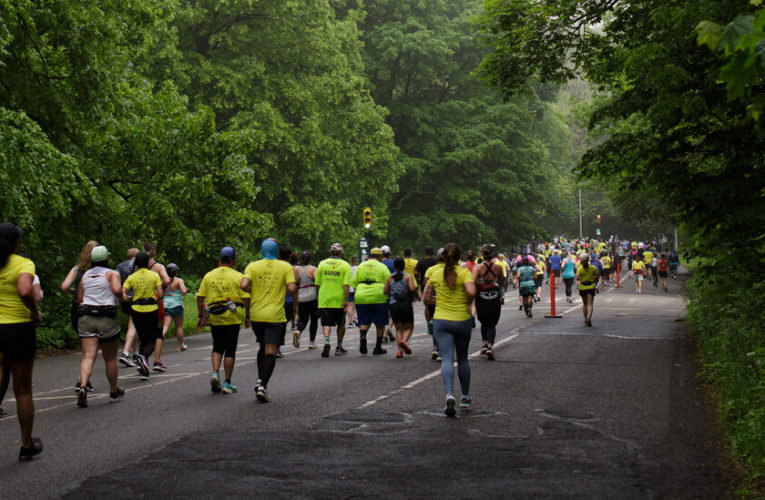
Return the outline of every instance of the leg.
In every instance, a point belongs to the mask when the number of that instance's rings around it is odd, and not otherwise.
[[[13,388],[16,401],[17,411],[17,417],[19,422],[21,433],[21,442],[22,446],[27,448],[31,446],[32,431],[34,422],[34,405],[32,393],[32,375],[34,362],[34,358],[30,358],[23,360],[16,360],[8,359],[5,361],[9,364],[13,381]]]
[[[454,337],[452,333],[446,330],[444,323],[451,323],[444,320],[434,320],[434,337],[438,343],[442,360],[441,363],[441,372],[442,380],[447,395],[453,395],[453,384],[454,370],[453,366],[454,358]]]
[[[98,350],[99,341],[98,337],[88,337],[86,338],[80,338],[82,347],[80,367],[80,380],[83,388],[86,386],[91,376]]]
[[[123,349],[123,354],[129,356],[131,351],[132,353],[135,349],[135,346],[137,338],[137,333],[132,316],[128,316],[128,323],[125,341]]]
[[[178,340],[179,347],[184,346],[184,335],[183,326],[184,316],[174,316],[173,319],[176,329],[176,336]]]
[[[463,396],[469,396],[471,373],[468,357],[468,353],[471,334],[469,323],[465,323],[454,335],[454,342],[458,367],[458,376]]]
[[[0,406],[6,394],[9,385],[11,376],[10,368],[7,362],[2,364],[2,369],[0,372]]]
[[[117,360],[119,341],[118,342],[119,337],[116,335],[114,339],[100,344],[105,365],[106,376],[110,386],[110,392],[113,393],[117,391],[118,375],[118,369]]]

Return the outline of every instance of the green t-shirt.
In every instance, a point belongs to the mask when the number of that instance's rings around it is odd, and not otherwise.
[[[387,279],[391,273],[387,266],[381,262],[375,259],[369,259],[358,266],[351,281],[351,286],[355,288],[354,302],[357,304],[377,304],[386,303],[388,298],[383,292],[384,286]]]
[[[287,284],[295,282],[293,267],[288,262],[274,259],[265,259],[250,263],[245,269],[243,276],[249,279],[251,283],[250,319],[254,322],[277,323],[287,322],[284,307]]]
[[[156,298],[156,287],[162,284],[159,274],[146,268],[140,268],[128,277],[122,286],[127,290],[133,290],[133,299],[132,309],[138,312],[150,312],[158,309],[158,304],[153,304],[143,305],[135,304],[135,301],[145,298]]]
[[[237,303],[242,303],[244,299],[250,296],[247,292],[243,291],[240,287],[241,281],[243,274],[230,267],[225,266],[221,266],[205,274],[205,275],[199,287],[198,293],[198,297],[204,297],[206,305],[230,299]],[[208,323],[215,326],[224,325],[242,324],[244,317],[244,308],[240,306],[234,311],[227,311],[220,315],[210,314]]]
[[[345,301],[345,286],[350,285],[351,279],[351,267],[345,260],[335,257],[331,257],[320,262],[317,268],[316,273],[315,284],[319,287],[318,294],[318,308],[342,308]]]
[[[470,299],[465,289],[465,283],[474,281],[470,269],[454,266],[457,277],[455,287],[448,287],[444,281],[444,266],[433,266],[438,269],[429,275],[428,280],[428,285],[433,288],[436,295],[436,306],[433,318],[437,320],[464,321],[470,319],[471,316],[469,307]]]
[[[18,293],[17,285],[18,279],[21,274],[26,273],[34,277],[35,273],[35,265],[31,260],[11,253],[5,266],[0,271],[0,324],[26,323],[32,321],[31,312],[21,300]]]

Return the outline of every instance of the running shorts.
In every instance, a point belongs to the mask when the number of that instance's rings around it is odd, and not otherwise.
[[[165,315],[168,315],[174,317],[183,317],[184,315],[184,306],[180,305],[167,309],[165,309]]]
[[[356,304],[358,323],[360,325],[369,325],[373,324],[378,327],[386,326],[388,322],[388,307],[387,303],[381,303],[379,304]]]
[[[414,317],[412,303],[413,302],[408,301],[404,302],[396,302],[390,305],[390,313],[394,323],[403,323],[405,324],[414,322]]]
[[[0,352],[9,359],[18,360],[26,360],[35,357],[36,349],[36,328],[33,322],[22,323],[0,324]]]
[[[345,326],[345,312],[343,308],[323,308],[319,310],[319,312],[322,326],[332,327],[337,326]]]
[[[252,329],[258,343],[264,344],[283,345],[286,330],[285,327],[285,323],[252,322]]]

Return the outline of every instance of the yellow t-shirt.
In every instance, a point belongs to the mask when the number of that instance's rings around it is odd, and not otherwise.
[[[611,258],[607,255],[602,258],[603,269],[610,269],[611,265]]]
[[[416,259],[410,258],[405,258],[405,263],[404,272],[405,272],[411,275],[414,281],[415,287],[419,286],[415,277],[414,276],[414,271],[416,266],[418,262]]]
[[[206,304],[211,304],[216,302],[227,301],[229,298],[237,303],[242,303],[244,299],[249,297],[249,293],[242,290],[240,286],[242,277],[241,273],[230,267],[225,266],[221,266],[209,272],[204,276],[197,293],[198,297],[204,297]],[[214,326],[240,324],[243,322],[245,314],[244,308],[239,305],[235,311],[227,311],[222,314],[210,314],[208,323]]]
[[[243,275],[250,280],[252,286],[250,308],[250,319],[254,322],[279,323],[287,322],[284,307],[287,284],[295,282],[293,267],[288,262],[274,259],[265,259],[248,264]]]
[[[162,284],[159,274],[146,268],[140,268],[130,275],[123,284],[123,288],[134,291],[132,309],[137,312],[150,312],[158,309],[158,304],[142,305],[136,304],[135,301],[145,298],[155,298],[156,288]]]
[[[649,251],[645,251],[643,255],[643,262],[647,263],[649,266],[652,261],[654,254],[653,252]]]
[[[580,280],[579,285],[579,290],[586,290],[595,288],[598,280],[598,271],[597,267],[593,265],[589,265],[587,268],[580,266],[577,271],[577,274]],[[590,283],[585,285],[584,282]]]
[[[34,263],[29,259],[20,256],[15,254],[11,254],[5,266],[0,271],[0,324],[28,323],[32,321],[31,312],[23,303],[18,293],[17,284],[20,275],[26,273],[34,276],[36,271]]]
[[[645,263],[642,261],[633,261],[632,264],[632,269],[633,273],[638,274],[642,274],[644,273]]]
[[[534,267],[534,273],[535,277],[536,275],[545,274],[546,270],[546,266],[543,260],[538,258]]]
[[[434,266],[428,270],[438,268],[435,272],[430,273],[428,279],[428,285],[434,289],[436,296],[436,305],[433,319],[439,320],[460,321],[468,320],[471,316],[469,308],[470,299],[465,290],[464,284],[468,282],[473,282],[472,274],[469,269],[456,266],[454,267],[457,277],[455,286],[451,287],[447,286],[444,281],[444,264],[440,266]]]
[[[510,264],[505,259],[501,259],[498,261],[502,269],[503,275],[503,277],[507,278],[509,270],[510,270]]]

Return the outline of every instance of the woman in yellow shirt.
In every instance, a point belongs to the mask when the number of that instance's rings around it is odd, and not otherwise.
[[[646,269],[645,264],[642,259],[642,256],[638,253],[634,258],[630,272],[630,278],[635,277],[635,293],[640,294],[642,293],[642,285]]]
[[[445,414],[449,417],[455,417],[456,400],[453,395],[454,360],[455,350],[458,364],[458,376],[462,392],[460,408],[470,409],[471,401],[469,393],[470,377],[470,368],[468,360],[468,350],[472,329],[470,305],[476,293],[472,275],[469,269],[460,267],[460,246],[455,243],[448,243],[443,250],[444,267],[430,276],[425,289],[424,298],[425,303],[435,303],[433,322],[434,338],[439,346],[441,358],[441,373],[446,393],[446,403]]]
[[[590,257],[586,254],[582,254],[581,264],[576,273],[576,278],[579,284],[579,293],[583,303],[583,310],[585,325],[592,327],[591,319],[593,311],[594,299],[599,276],[599,272],[596,266],[590,264]]]

